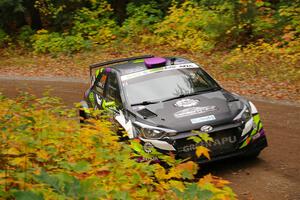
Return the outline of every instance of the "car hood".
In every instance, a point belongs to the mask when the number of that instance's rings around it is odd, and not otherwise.
[[[168,101],[144,106],[133,106],[131,112],[136,115],[136,120],[149,125],[165,128],[176,130],[178,132],[182,132],[190,130],[198,129],[204,125],[216,126],[233,122],[233,118],[242,110],[244,104],[240,97],[232,94],[224,90],[217,90],[219,91],[210,92]]]

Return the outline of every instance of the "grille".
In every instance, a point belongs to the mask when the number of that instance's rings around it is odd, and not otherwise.
[[[238,148],[238,144],[240,137],[240,131],[236,128],[231,128],[233,129],[229,129],[216,132],[210,133],[210,137],[215,141],[206,143],[204,142],[196,143],[192,140],[188,140],[187,138],[179,139],[175,141],[175,147],[177,151],[177,156],[181,158],[194,157],[197,146],[202,146],[207,147],[210,151],[210,156],[213,157],[229,153],[234,151]]]

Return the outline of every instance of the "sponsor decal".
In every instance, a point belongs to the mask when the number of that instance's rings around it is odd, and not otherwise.
[[[174,105],[177,107],[192,107],[198,105],[199,101],[200,100],[192,99],[184,99],[177,101]]]
[[[193,124],[205,122],[210,121],[212,121],[216,119],[214,115],[210,115],[208,116],[207,116],[196,118],[191,119],[191,123]]]
[[[104,88],[105,83],[107,78],[107,75],[103,75],[100,80],[99,82],[99,86],[102,88]]]
[[[155,147],[149,142],[146,142],[143,147],[145,152],[147,153],[151,153],[153,148]]]
[[[186,63],[188,64],[183,64],[171,65],[163,67],[150,69],[145,70],[138,72],[125,75],[121,76],[121,80],[124,81],[134,78],[150,74],[157,72],[172,70],[176,69],[193,68],[198,68],[198,66],[196,64],[192,63]]]
[[[209,149],[218,146],[220,146],[228,144],[233,144],[237,142],[237,137],[233,135],[234,136],[225,137],[218,139],[214,139],[214,141],[212,142],[204,142],[204,141],[199,143],[186,145],[182,147],[177,151],[181,152],[186,152],[195,151],[198,145],[199,146],[203,146]]]
[[[213,130],[213,127],[209,125],[205,125],[203,126],[199,129],[203,132],[208,132]]]
[[[176,118],[180,118],[188,116],[190,116],[198,114],[202,114],[208,112],[214,111],[218,109],[217,108],[216,106],[206,106],[204,107],[193,107],[181,110],[173,114]],[[196,100],[198,101],[197,103],[200,101]]]

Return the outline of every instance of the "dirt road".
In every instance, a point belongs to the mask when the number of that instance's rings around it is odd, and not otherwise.
[[[269,147],[265,149],[257,159],[250,160],[242,159],[233,159],[207,165],[202,168],[202,173],[211,173],[215,175],[220,176],[232,182],[231,186],[238,195],[239,199],[271,200],[284,199],[289,199],[300,200],[300,105],[289,105],[253,100],[260,112],[267,135],[268,139]],[[87,84],[79,80],[66,79],[50,81],[30,80],[11,80],[4,78],[0,78],[0,90],[6,95],[13,98],[17,93],[17,88],[22,91],[30,91],[38,95],[42,94],[43,90],[49,87],[53,89],[53,94],[62,98],[69,105],[80,100],[83,95],[83,91],[87,88]]]

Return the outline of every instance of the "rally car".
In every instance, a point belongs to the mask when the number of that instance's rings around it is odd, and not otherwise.
[[[223,88],[206,72],[197,64],[187,59],[178,57],[157,57],[150,55],[120,59],[90,65],[91,86],[84,94],[84,99],[81,103],[80,115],[82,119],[88,118],[91,109],[101,109],[112,113],[115,122],[126,131],[127,139],[139,138],[143,145],[145,152],[150,153],[153,148],[160,152],[167,153],[171,152],[179,158],[193,158],[201,162],[210,162],[205,157],[195,158],[195,151],[198,146],[204,146],[210,149],[211,161],[238,156],[257,156],[268,144],[258,111],[252,102],[236,94],[229,92]],[[198,133],[207,133],[214,141],[196,143],[188,138]]]

